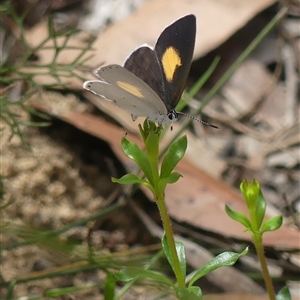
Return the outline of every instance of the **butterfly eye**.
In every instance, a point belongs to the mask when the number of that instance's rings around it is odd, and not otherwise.
[[[173,121],[177,121],[178,117],[178,113],[174,110],[170,110],[168,113],[168,117],[170,121],[175,122]]]

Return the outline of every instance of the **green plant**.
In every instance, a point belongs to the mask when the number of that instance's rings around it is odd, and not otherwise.
[[[168,149],[162,160],[161,166],[159,168],[159,144],[163,130],[161,126],[157,126],[153,123],[146,120],[143,125],[139,125],[140,134],[144,143],[145,150],[144,151],[135,144],[124,137],[122,140],[122,146],[123,152],[139,166],[146,178],[133,174],[125,174],[121,179],[112,178],[113,182],[121,184],[141,184],[147,187],[153,193],[153,198],[157,205],[165,232],[162,238],[162,248],[167,259],[176,277],[176,284],[164,275],[150,270],[138,267],[128,267],[115,274],[118,279],[124,281],[130,281],[143,278],[150,278],[168,286],[172,288],[179,299],[202,299],[202,292],[200,288],[193,285],[197,280],[216,269],[224,266],[233,265],[239,257],[246,254],[248,250],[247,248],[240,253],[226,252],[219,255],[209,262],[202,268],[194,273],[188,284],[186,284],[186,260],[185,251],[183,243],[175,241],[165,201],[165,190],[167,185],[177,182],[181,176],[179,173],[174,171],[174,169],[184,155],[187,147],[187,140],[186,136],[181,137],[173,142]]]
[[[79,31],[73,30],[55,30],[54,25],[50,17],[48,20],[48,35],[36,45],[32,47],[26,38],[23,22],[26,14],[19,16],[15,11],[9,2],[5,2],[0,5],[1,16],[10,18],[15,22],[17,30],[17,35],[13,38],[17,39],[18,47],[21,51],[20,57],[10,57],[10,52],[14,53],[14,51],[8,51],[8,53],[2,53],[0,72],[0,83],[6,87],[2,92],[0,98],[0,120],[3,120],[9,127],[12,135],[18,135],[24,144],[22,135],[21,126],[48,126],[49,122],[35,122],[31,121],[25,122],[20,119],[16,108],[47,118],[32,108],[26,105],[26,101],[36,94],[43,90],[41,89],[67,86],[66,80],[70,78],[77,78],[83,80],[78,71],[90,57],[85,54],[91,49],[91,44],[84,48],[69,46],[69,40]],[[62,63],[58,61],[61,52],[78,50],[78,56],[70,63]],[[36,64],[33,58],[39,56],[38,54],[46,50],[53,52],[52,60],[48,63],[40,64]],[[20,83],[25,83],[25,90],[21,92],[17,99],[11,99],[10,91],[14,89]],[[42,76],[48,76],[48,83],[38,80]]]
[[[251,184],[245,180],[241,183],[240,188],[245,200],[248,209],[249,217],[242,213],[234,211],[226,205],[225,209],[227,214],[234,220],[242,224],[245,228],[245,230],[251,234],[261,266],[262,271],[266,287],[270,300],[281,299],[290,300],[291,296],[286,288],[280,291],[276,298],[271,278],[267,266],[263,243],[263,236],[266,232],[278,230],[282,224],[282,215],[276,216],[264,221],[266,209],[266,201],[260,188],[260,184],[254,179]]]

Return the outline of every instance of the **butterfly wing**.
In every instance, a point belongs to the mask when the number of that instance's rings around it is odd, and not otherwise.
[[[83,86],[84,88],[101,97],[111,101],[123,109],[131,113],[133,117],[144,116],[155,122],[161,123],[165,119],[167,112],[165,105],[153,90],[135,75],[119,65],[109,65],[98,70],[97,75],[102,80],[94,80],[85,82]]]
[[[196,19],[194,15],[187,15],[173,22],[170,26],[166,27],[157,40],[154,50],[155,51],[162,70],[164,83],[165,97],[163,100],[168,110],[174,109],[180,99],[184,89],[191,64],[194,50],[196,31]]]
[[[124,64],[124,68],[128,70],[134,74],[146,83],[150,88],[154,90],[159,97],[163,100],[165,96],[164,84],[164,80],[162,70],[157,56],[154,50],[147,46],[142,46],[133,51],[130,55],[126,60]]]
[[[86,81],[82,87],[101,97],[114,102],[118,106],[132,114],[134,118],[138,116],[144,116],[155,122],[161,123],[168,119],[167,115],[169,111],[174,109],[182,94],[187,78],[189,72],[194,49],[196,29],[196,20],[194,15],[187,15],[164,29],[157,41],[154,50],[149,47],[142,46],[134,51],[125,62],[124,67],[117,65],[111,65],[101,68],[96,73],[101,80]]]

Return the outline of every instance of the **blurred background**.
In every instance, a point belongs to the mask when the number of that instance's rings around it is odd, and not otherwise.
[[[167,189],[166,199],[174,230],[178,237],[193,243],[187,249],[189,271],[199,268],[214,256],[226,250],[241,251],[246,245],[250,245],[249,255],[240,259],[234,268],[214,272],[198,282],[207,299],[267,299],[257,258],[249,236],[241,226],[231,220],[224,211],[225,203],[236,210],[245,211],[245,204],[239,192],[239,185],[243,179],[259,181],[268,204],[267,213],[269,217],[283,214],[285,223],[280,230],[267,234],[264,242],[268,264],[277,291],[286,284],[296,300],[299,295],[299,212],[300,208],[299,169],[299,120],[300,12],[299,1],[251,0],[196,1],[178,0],[89,0],[13,0],[0,2],[1,16],[1,113],[1,299],[54,299],[106,299],[104,293],[107,274],[128,265],[144,265],[160,248],[160,238],[163,233],[157,208],[146,190],[137,189],[135,193],[126,194],[121,187],[111,182],[111,177],[119,177],[134,170],[132,162],[121,152],[121,138],[126,132],[131,140],[139,142],[138,125],[143,119],[133,122],[128,113],[84,90],[81,83],[94,77],[93,72],[101,66],[109,64],[122,64],[131,51],[143,43],[153,45],[163,29],[181,16],[191,13],[197,17],[197,31],[194,57],[183,100],[189,100],[183,111],[218,126],[218,130],[181,118],[166,133],[161,145],[162,149],[178,134],[188,136],[188,151],[177,169],[184,177]],[[122,295],[121,299],[154,299],[164,291],[163,287],[147,282],[142,282]],[[172,277],[166,261],[160,258],[152,267]],[[122,284],[117,282],[116,291],[120,291]],[[173,299],[171,294],[161,299]]]

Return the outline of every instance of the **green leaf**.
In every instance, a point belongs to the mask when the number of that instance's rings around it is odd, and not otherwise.
[[[95,287],[99,287],[99,285],[95,284],[96,285],[92,285],[74,286],[66,287],[47,289],[49,290],[44,291],[44,296],[47,298],[57,298],[57,297],[65,295],[82,291],[97,288]]]
[[[172,281],[160,273],[149,270],[146,270],[142,268],[138,267],[127,267],[122,270],[116,273],[115,272],[115,276],[118,280],[127,282],[132,280],[144,278],[148,279],[152,279],[158,282],[166,284],[169,286],[175,287]]]
[[[292,298],[289,290],[288,287],[284,286],[286,287],[284,287],[280,290],[276,296],[276,300],[292,300]]]
[[[158,162],[159,141],[159,139],[158,137],[153,130],[150,130],[150,131],[146,139],[145,146],[146,144],[146,149],[149,159],[153,161],[157,164]]]
[[[144,142],[145,143],[149,130],[149,124],[147,119],[145,119],[143,125],[143,126],[140,124],[138,125],[140,133],[141,136]]]
[[[105,281],[104,292],[104,298],[105,300],[109,300],[114,299],[115,295],[115,290],[116,284],[114,275],[112,273],[108,273]]]
[[[228,207],[230,206],[225,205],[225,210],[229,217],[245,226],[248,230],[251,230],[251,224],[249,220],[245,214],[234,211],[230,208]]]
[[[151,165],[149,160],[147,156],[135,143],[131,142],[125,138],[123,138],[122,141],[122,148],[125,155],[137,163],[138,165],[144,173],[147,178],[152,185],[153,183],[153,179]]]
[[[125,174],[125,175],[118,179],[113,177],[111,179],[113,183],[124,184],[122,185],[133,184],[142,184],[147,187],[154,193],[154,191],[153,187],[148,181],[144,180],[136,175],[134,174]]]
[[[177,252],[178,257],[181,270],[181,274],[182,272],[184,279],[186,276],[186,255],[184,245],[182,242],[175,241],[176,252]]]
[[[186,136],[183,136],[171,144],[162,162],[160,178],[165,178],[169,176],[175,167],[185,154],[187,147],[187,140]]]
[[[161,179],[164,180],[168,183],[171,184],[177,182],[182,175],[181,174],[177,172],[175,172],[171,173],[168,177]]]
[[[283,220],[282,216],[280,215],[281,216],[276,216],[269,219],[264,222],[261,229],[261,232],[274,231],[280,228],[282,224]]]
[[[113,177],[111,178],[114,183],[122,184],[126,185],[127,184],[142,184],[149,183],[138,176],[134,174],[127,174],[118,179]]]
[[[186,277],[186,257],[185,253],[184,244],[181,242],[177,242],[175,241],[176,252],[178,257],[180,266],[181,272],[184,278]],[[173,258],[172,254],[171,253],[166,235],[165,233],[162,238],[162,247],[166,257],[169,263],[172,268],[174,273],[176,274],[174,267]]]
[[[202,292],[200,288],[201,287],[195,286],[190,286],[192,287],[183,288],[179,288],[177,291],[178,298],[181,300],[201,300],[202,298]]]
[[[261,227],[262,223],[265,216],[266,206],[266,201],[260,189],[258,196],[257,195],[256,208],[256,220],[258,228],[259,230]]]
[[[169,245],[167,239],[166,235],[164,232],[162,239],[162,248],[167,259],[170,265],[174,272],[175,274],[174,267],[173,258],[170,251]]]
[[[163,194],[166,186],[168,184],[172,184],[178,181],[181,176],[182,178],[182,175],[181,174],[177,172],[174,172],[169,175],[169,176],[165,178],[161,178],[159,181],[158,188],[160,193]]]
[[[9,284],[5,298],[5,300],[13,299],[15,284],[16,286],[16,280],[11,280],[9,283]]]
[[[238,259],[240,257],[246,255],[248,251],[248,247],[247,247],[240,253],[230,252],[226,252],[222,253],[214,258],[203,267],[195,272],[195,273],[189,283],[189,286],[191,286],[199,279],[209,273],[221,267],[226,266],[230,266],[234,264]]]

